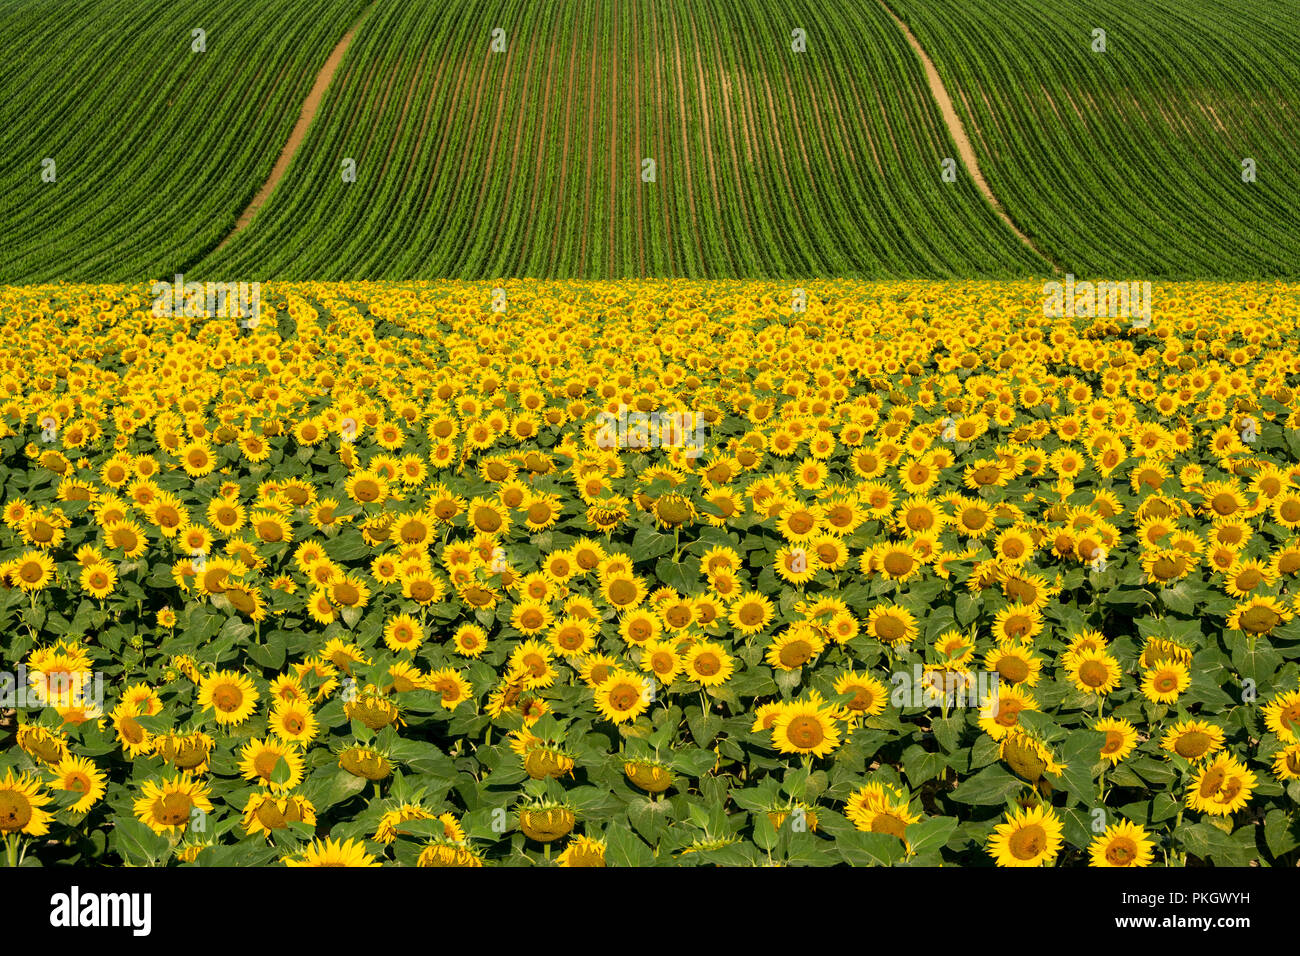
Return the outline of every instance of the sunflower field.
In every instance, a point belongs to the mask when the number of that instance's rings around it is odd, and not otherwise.
[[[258,321],[155,316],[146,285],[0,287],[0,649],[0,825],[9,865],[622,865],[1295,866],[1300,855],[1300,627],[1295,596],[1300,579],[1300,287],[1284,284],[1157,284],[1151,320],[1047,316],[1039,282],[815,282],[796,312],[788,285],[737,281],[521,282],[267,285]]]

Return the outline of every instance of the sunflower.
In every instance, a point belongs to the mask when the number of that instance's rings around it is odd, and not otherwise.
[[[750,728],[750,733],[766,733],[771,731],[777,719],[784,710],[786,705],[779,700],[756,706],[754,713],[754,719]]]
[[[658,681],[664,686],[670,685],[682,668],[683,662],[677,650],[675,642],[655,640],[644,643],[642,648],[639,666],[642,671],[653,673]]]
[[[480,856],[468,846],[462,844],[441,842],[431,842],[422,851],[416,863],[416,867],[442,867],[475,868],[484,866]]]
[[[1270,568],[1258,559],[1239,560],[1224,573],[1224,590],[1234,598],[1244,598],[1260,588],[1271,588],[1277,581],[1277,577]]]
[[[1067,655],[1065,662],[1066,673],[1073,684],[1079,691],[1104,696],[1118,688],[1122,674],[1119,662],[1104,650],[1093,649]]]
[[[115,567],[106,563],[96,563],[83,568],[79,578],[82,588],[95,598],[102,599],[112,593],[117,583],[117,572]]]
[[[466,513],[470,528],[475,531],[494,535],[508,532],[511,525],[510,512],[501,504],[482,497],[475,497],[468,503]]]
[[[74,813],[84,813],[106,793],[106,777],[89,759],[69,756],[52,769],[56,780],[50,785],[55,789],[71,793],[80,794],[80,798],[67,808]]]
[[[1266,727],[1286,743],[1300,742],[1300,690],[1283,692],[1262,708]]]
[[[909,799],[907,794],[893,787],[872,781],[862,786],[846,802],[845,814],[859,831],[890,834],[897,837],[906,844],[906,830],[909,825],[918,821],[920,815],[909,810]]]
[[[1193,654],[1192,650],[1174,641],[1152,636],[1146,641],[1140,661],[1143,667],[1152,667],[1162,661],[1176,661],[1190,666]]]
[[[1178,755],[1192,762],[1197,762],[1213,755],[1223,749],[1225,738],[1223,730],[1215,725],[1199,719],[1187,719],[1179,722],[1165,732],[1161,740],[1161,749],[1169,753]]]
[[[178,834],[194,820],[196,814],[206,814],[212,812],[213,806],[209,799],[210,794],[206,784],[193,780],[187,773],[157,782],[153,780],[145,781],[142,788],[142,796],[134,801],[134,815],[158,835]]]
[[[796,624],[777,635],[765,652],[765,661],[775,669],[782,671],[796,671],[809,662],[824,650],[825,642],[813,628],[806,624]]]
[[[1300,779],[1300,743],[1290,745],[1276,752],[1273,759],[1272,769],[1274,774],[1282,781],[1288,781]]]
[[[777,551],[774,558],[776,575],[789,583],[800,585],[812,580],[819,569],[820,563],[815,551],[796,545],[786,545]]]
[[[1092,725],[1094,730],[1105,733],[1106,737],[1100,749],[1100,756],[1114,766],[1129,755],[1137,745],[1138,737],[1135,727],[1127,720],[1116,718],[1101,718]]]
[[[619,611],[628,611],[640,605],[648,592],[640,577],[629,572],[618,572],[608,576],[601,584],[601,595],[605,602]]]
[[[215,740],[210,736],[201,732],[193,732],[185,735],[173,733],[162,734],[155,738],[153,749],[164,761],[180,770],[196,775],[201,775],[207,771],[209,758],[215,746]]]
[[[275,831],[289,828],[291,824],[298,823],[314,829],[316,825],[315,807],[308,799],[297,796],[267,792],[249,794],[243,813],[242,826],[247,835],[263,834],[271,838]]]
[[[403,723],[398,705],[379,693],[373,685],[367,685],[364,692],[356,695],[353,699],[345,701],[343,708],[346,717],[350,720],[357,720],[371,730],[379,730],[390,725]]]
[[[193,478],[201,477],[212,472],[216,466],[216,458],[210,446],[205,441],[192,441],[179,449],[178,456],[187,475]]]
[[[1160,548],[1144,552],[1140,559],[1140,564],[1149,579],[1164,586],[1187,577],[1196,567],[1197,563],[1194,557],[1180,549],[1172,548]]]
[[[511,615],[511,625],[522,634],[530,636],[542,632],[552,623],[554,616],[547,601],[531,598],[527,598],[516,602]]]
[[[524,768],[532,779],[560,779],[565,776],[571,775],[576,763],[572,755],[560,748],[546,745],[537,738],[531,738],[536,742],[522,754]]]
[[[1191,681],[1188,665],[1175,661],[1159,661],[1145,672],[1141,686],[1143,694],[1152,702],[1170,704],[1175,702],[1190,685]]]
[[[594,648],[596,643],[595,639],[599,631],[599,624],[594,620],[569,616],[565,616],[553,625],[548,635],[548,641],[556,653],[568,657],[583,657]]]
[[[1035,686],[1038,682],[1042,667],[1042,660],[1026,649],[1009,643],[1000,643],[984,657],[984,667],[986,671],[997,673],[1001,682],[1011,686],[1023,684],[1027,687]]]
[[[430,691],[439,695],[440,702],[445,709],[452,710],[473,696],[473,688],[469,681],[458,671],[452,668],[441,668],[430,673],[424,682],[424,686]]]
[[[1128,821],[1121,821],[1107,827],[1105,831],[1095,837],[1089,847],[1090,865],[1096,867],[1143,867],[1151,865],[1154,855],[1154,843],[1141,827]]]
[[[849,670],[837,677],[833,685],[834,692],[839,695],[852,695],[851,699],[839,707],[836,712],[836,718],[854,725],[870,716],[877,716],[883,712],[889,696],[886,684],[867,674]]]
[[[997,612],[993,626],[994,637],[1000,643],[1008,643],[1012,641],[1028,642],[1041,633],[1044,625],[1041,613],[1031,606],[1010,605]]]
[[[615,669],[595,689],[594,696],[596,709],[602,717],[615,723],[624,723],[635,720],[649,708],[651,697],[650,686],[646,678],[626,670]]]
[[[908,643],[915,639],[919,633],[915,618],[907,609],[897,605],[878,605],[869,612],[866,627],[867,633],[888,646],[893,647]]]
[[[361,608],[367,604],[370,596],[370,591],[366,584],[359,578],[349,575],[333,580],[328,586],[328,593],[331,602],[341,608]]]
[[[1037,783],[1046,774],[1060,775],[1066,769],[1065,765],[1057,763],[1050,749],[1043,743],[1017,727],[1002,738],[999,748],[999,758],[1021,777],[1031,783]]]
[[[1019,715],[1023,710],[1037,710],[1037,702],[1030,693],[1013,688],[1003,689],[999,688],[983,702],[979,720],[980,727],[997,742],[1018,727]]]
[[[453,637],[453,643],[457,653],[466,657],[476,658],[480,656],[487,650],[488,644],[486,632],[479,626],[470,624],[460,625]]]
[[[389,619],[384,629],[384,642],[392,651],[404,651],[414,653],[424,641],[425,637],[423,629],[419,622],[409,615],[399,614]]]
[[[511,653],[508,664],[509,670],[523,674],[523,686],[530,690],[553,686],[558,673],[552,665],[553,657],[551,650],[548,646],[538,641],[528,640],[516,646]]]
[[[738,633],[747,636],[759,633],[771,622],[775,612],[772,602],[767,596],[757,592],[750,592],[738,598],[732,603],[727,619]]]
[[[1245,806],[1249,800],[1256,785],[1256,776],[1233,757],[1225,753],[1221,753],[1202,765],[1187,795],[1187,804],[1191,809],[1217,816],[1228,816]]]
[[[238,725],[253,715],[259,694],[249,677],[233,671],[216,671],[200,680],[197,704],[202,709],[211,709],[218,725]]]
[[[123,700],[109,715],[120,743],[129,758],[133,759],[151,752],[154,745],[154,735],[147,731],[135,718],[141,715],[133,704]]]
[[[623,768],[625,776],[632,784],[649,793],[656,794],[664,792],[674,784],[674,777],[669,767],[657,760],[637,759],[624,761]]]
[[[815,508],[796,501],[791,501],[783,504],[777,516],[777,531],[786,541],[800,543],[808,541],[816,535],[820,529],[820,518]]]
[[[344,489],[347,496],[354,502],[361,505],[372,504],[382,504],[389,496],[389,487],[388,482],[385,478],[373,471],[365,470],[360,470],[353,473],[347,478]]]
[[[373,782],[385,779],[392,774],[392,764],[387,755],[373,748],[355,745],[342,749],[339,754],[339,766],[350,774]]]
[[[874,549],[873,566],[888,580],[902,582],[906,582],[918,576],[925,567],[921,556],[910,542],[892,542],[879,545]]]
[[[397,838],[402,824],[415,821],[426,821],[438,819],[435,813],[417,804],[405,803],[384,813],[377,825],[373,838],[378,843],[391,844]],[[447,825],[444,824],[444,833]]]
[[[1243,631],[1253,636],[1270,633],[1278,626],[1291,620],[1294,615],[1275,599],[1269,596],[1257,596],[1238,603],[1228,618],[1227,624],[1229,628]]]
[[[304,766],[302,756],[294,745],[280,742],[272,738],[261,740],[254,738],[242,747],[239,754],[239,766],[243,779],[258,782],[263,786],[278,792],[291,790],[302,781]],[[277,775],[283,779],[276,781]]]
[[[735,661],[722,645],[716,642],[702,641],[691,646],[683,659],[683,672],[687,679],[705,688],[720,686],[729,680],[735,669]]]
[[[23,751],[33,758],[51,766],[56,766],[68,759],[70,752],[66,736],[63,732],[56,732],[40,726],[20,723],[16,735],[16,742]]]
[[[774,721],[772,727],[773,745],[782,753],[809,754],[815,756],[826,756],[840,745],[840,733],[836,724],[834,710],[825,706],[824,702],[815,693],[808,701],[793,701],[786,704]]]
[[[9,769],[0,784],[0,832],[7,837],[15,833],[22,833],[31,836],[43,836],[49,832],[49,825],[53,818],[52,814],[42,809],[52,798],[42,792],[40,782],[24,773],[17,777],[13,776],[13,770]]]
[[[1062,836],[1063,824],[1051,807],[1040,805],[1010,813],[995,829],[988,842],[987,850],[998,866],[1023,867],[1050,865],[1055,859],[1064,842]]]
[[[125,558],[132,559],[144,554],[148,547],[149,543],[143,528],[134,522],[124,520],[113,523],[105,528],[106,546],[114,549],[121,550]]]
[[[327,839],[323,841],[315,840],[296,856],[288,856],[281,858],[284,865],[292,867],[375,867],[383,865],[366,851],[364,843],[353,839],[341,840]]]
[[[541,843],[550,843],[570,833],[575,825],[576,817],[572,808],[548,801],[519,810],[519,828],[528,838]]]
[[[557,858],[557,865],[563,867],[606,867],[606,842],[576,834],[570,841],[566,848]]]
[[[46,587],[53,578],[55,566],[52,558],[40,551],[29,551],[10,562],[9,577],[24,591],[33,593]]]

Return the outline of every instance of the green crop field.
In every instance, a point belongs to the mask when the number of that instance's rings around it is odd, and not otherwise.
[[[191,0],[115,0],[77,4],[2,0],[0,7],[0,215],[0,282],[144,278],[192,262],[217,244],[272,167],[316,72],[340,35],[364,7],[362,0],[227,0],[216,6]],[[191,53],[193,28],[205,30],[206,53]],[[42,162],[54,159],[55,181],[42,180]]]
[[[114,0],[77,5],[0,1],[0,58],[9,94],[0,105],[0,281],[135,280],[183,271],[292,279],[564,277],[1007,277],[1066,271],[1162,277],[1294,277],[1300,261],[1295,198],[1300,181],[1300,141],[1295,136],[1300,70],[1288,53],[1300,37],[1289,3],[1267,0],[1241,11],[1206,2],[1152,4],[1110,0],[1082,13],[1066,2],[897,0],[893,4],[797,1],[776,9],[760,0],[398,3],[394,0],[238,0],[215,9],[190,1]],[[958,146],[896,15],[908,24],[936,67],[993,194],[982,194]],[[1093,52],[1095,28],[1106,29],[1106,52]],[[1242,161],[1256,162],[1256,181],[1243,183]],[[193,30],[204,30],[205,50],[193,50]]]
[[[957,105],[994,193],[1045,252],[1077,273],[1234,278],[1300,275],[1300,58],[1300,5],[1291,0],[1228,4],[1198,0],[1101,0],[1086,5],[1036,0],[968,0],[943,4],[928,0],[891,0],[936,64]],[[1242,182],[1244,159],[1256,160],[1256,182]],[[1106,52],[1093,52],[1093,29],[1105,30]]]

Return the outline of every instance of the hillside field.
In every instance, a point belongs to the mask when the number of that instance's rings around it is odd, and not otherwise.
[[[1300,18],[1285,0],[1230,7],[1204,0],[1078,5],[1060,2],[795,1],[776,9],[757,0],[400,3],[395,0],[234,0],[216,9],[197,0],[105,0],[72,6],[47,0],[0,1],[0,59],[10,93],[0,105],[0,281],[138,281],[181,273],[226,279],[1006,277],[1067,273],[1115,278],[1281,278],[1297,276],[1300,148],[1293,133],[1300,115]],[[952,113],[946,116],[902,23],[936,70]],[[1105,52],[1094,52],[1096,29],[1105,30]]]

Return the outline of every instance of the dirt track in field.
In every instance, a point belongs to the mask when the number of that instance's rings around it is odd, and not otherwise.
[[[223,248],[237,234],[249,225],[268,199],[285,174],[291,162],[299,149],[318,110],[323,97],[339,67],[359,27],[369,12],[369,6],[338,42],[319,71],[302,107],[297,121],[278,157],[269,176],[257,193],[240,215],[235,226],[217,246],[217,250]]]
[[[975,153],[959,116],[936,68],[922,46],[906,24],[882,0],[881,5],[903,35],[922,64],[932,94],[940,110],[944,122],[957,148],[962,161],[980,192],[1011,231],[1033,252],[1048,262],[1052,261],[1014,223],[989,186],[979,167]]]

